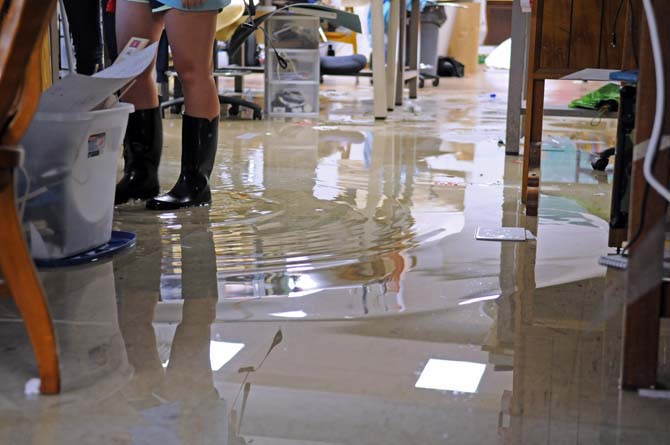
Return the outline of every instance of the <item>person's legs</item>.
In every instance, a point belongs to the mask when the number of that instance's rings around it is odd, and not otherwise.
[[[218,139],[219,104],[217,91],[213,76],[213,62],[211,49],[213,45],[217,12],[189,12],[177,10],[169,10],[166,14],[165,22],[175,67],[182,86],[185,100],[185,112],[182,123],[182,162],[180,176],[175,186],[165,195],[147,201],[147,208],[154,210],[171,210],[184,207],[209,204],[211,200],[209,180],[213,167]]]
[[[173,57],[175,68],[182,86],[185,100],[185,113],[191,117],[211,119],[219,115],[219,104],[216,86],[213,74],[213,64],[212,49],[214,41],[217,11],[199,12],[175,10],[167,11],[165,19],[165,26]]]
[[[158,107],[158,95],[153,76],[153,64],[137,78],[135,82],[124,95],[122,101],[133,103],[136,111],[130,115],[126,132],[123,155],[125,163],[123,179],[116,186],[115,205],[122,204],[132,199],[149,199],[159,194],[158,168],[162,151],[162,123],[160,111]],[[163,28],[163,14],[153,14],[148,3],[139,3],[126,0],[118,0],[116,14],[116,29],[118,48],[123,49],[131,37],[148,38],[152,43],[159,39]]]
[[[75,52],[76,66],[77,73],[87,75],[91,75],[103,67],[103,54],[101,22],[101,7],[100,0],[89,0],[85,1],[77,0],[65,0],[64,3],[69,23]]]
[[[164,26],[164,13],[153,14],[149,4],[135,2],[127,0],[118,0],[116,8],[116,27],[117,47],[120,52],[131,38],[136,37],[149,39],[151,44],[159,40]],[[158,107],[158,96],[155,83],[152,77],[153,65],[135,79],[135,84],[123,95],[123,101],[131,103],[135,106],[136,110],[143,110]]]

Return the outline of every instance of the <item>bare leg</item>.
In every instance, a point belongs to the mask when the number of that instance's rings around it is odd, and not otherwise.
[[[213,75],[213,58],[212,53],[217,13],[213,11],[203,12],[184,11],[173,9],[165,13],[165,25],[172,52],[174,64],[184,93],[185,105],[185,113],[182,120],[182,140],[181,171],[176,184],[168,193],[148,200],[145,206],[151,210],[171,210],[211,203],[211,192],[209,180],[214,164],[217,149],[219,116],[219,101]]]
[[[219,104],[216,85],[213,76],[213,61],[212,52],[216,23],[216,11],[201,12],[183,11],[174,9],[168,11],[165,16],[165,24],[176,70],[183,89],[185,101],[185,114],[197,118],[213,119],[219,115]]]
[[[132,2],[127,0],[118,0],[116,14],[116,29],[118,49],[120,52],[132,37],[147,38],[152,43],[159,40],[164,26],[164,13],[154,14],[148,4]],[[135,83],[124,96],[122,100],[133,104],[137,110],[144,110],[158,107],[158,93],[152,75],[156,61],[141,75],[137,77]]]

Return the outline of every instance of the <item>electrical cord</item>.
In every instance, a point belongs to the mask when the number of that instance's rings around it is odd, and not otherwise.
[[[657,23],[655,14],[651,0],[643,0],[644,8],[648,24],[654,63],[656,82],[656,102],[655,117],[653,125],[652,132],[643,166],[643,171],[645,179],[653,189],[667,201],[670,202],[670,190],[653,175],[652,166],[655,157],[660,147],[665,108],[665,75],[663,67],[663,56]]]

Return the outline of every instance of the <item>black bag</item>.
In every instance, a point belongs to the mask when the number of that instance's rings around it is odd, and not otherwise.
[[[451,57],[439,57],[437,67],[437,74],[442,77],[464,77],[464,65],[455,59]]]

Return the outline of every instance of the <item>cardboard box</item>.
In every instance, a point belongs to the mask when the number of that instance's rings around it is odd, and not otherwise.
[[[453,31],[451,36],[448,54],[465,65],[465,75],[468,76],[475,74],[478,69],[478,64],[480,29],[480,22],[481,6],[479,3],[469,2],[460,4],[465,7],[458,9]]]

